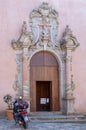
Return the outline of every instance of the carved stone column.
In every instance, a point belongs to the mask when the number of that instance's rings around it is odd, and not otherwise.
[[[23,62],[23,98],[26,100],[28,100],[28,67],[27,58],[24,57]]]
[[[74,112],[74,99],[75,99],[73,94],[73,90],[71,80],[72,72],[72,68],[71,64],[72,66],[71,62],[72,56],[71,52],[72,50],[68,48],[67,47],[65,60],[66,64],[66,83],[65,90],[65,94],[63,100],[64,98],[64,100],[65,105],[63,106],[67,108],[63,109],[67,111],[65,111],[66,113],[67,114],[73,114]]]
[[[24,48],[23,51],[23,59],[24,57],[23,64],[23,98],[27,101],[29,105],[28,110],[29,113],[30,111],[30,100],[31,102],[30,93],[30,59],[29,55],[30,55],[28,52],[28,48]]]
[[[30,79],[29,81],[30,77],[29,79],[30,72],[29,71],[30,68],[29,63],[29,59],[28,48],[24,48],[23,53],[23,95],[26,100],[29,100],[30,96],[29,97],[30,94],[29,89]]]
[[[28,110],[29,113],[30,111],[30,67],[28,61],[29,63],[28,59],[29,61],[29,57],[24,55],[26,54],[24,53],[23,67],[23,96],[24,100],[26,100],[27,101],[29,105]]]
[[[69,114],[73,114],[74,112],[74,101],[75,99],[73,93],[74,87],[74,83],[72,77],[73,79],[72,68],[72,51],[76,49],[75,48],[80,44],[76,41],[78,40],[73,36],[71,31],[69,27],[70,26],[66,26],[65,32],[64,32],[61,45],[62,49],[64,52],[64,57],[66,68],[66,83],[64,97],[63,96],[64,104],[64,113]]]
[[[14,90],[17,91],[16,96],[17,99],[19,96],[23,96],[23,58],[22,51],[17,50],[16,53],[16,57],[17,69],[17,73],[15,79],[15,81],[13,85]]]
[[[18,88],[19,86],[18,92],[18,96],[22,95],[21,96],[23,95],[23,56],[22,51],[18,51],[16,54],[16,60],[17,66],[17,70],[18,74],[17,72],[18,78]]]

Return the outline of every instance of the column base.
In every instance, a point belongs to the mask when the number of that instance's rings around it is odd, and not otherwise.
[[[67,97],[63,98],[63,113],[66,114],[71,115],[69,114],[74,114],[74,102],[75,98],[73,97]]]

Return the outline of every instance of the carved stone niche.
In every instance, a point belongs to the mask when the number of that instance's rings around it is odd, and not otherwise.
[[[69,90],[67,86],[70,85],[69,87],[73,95],[72,84],[73,86],[71,79],[72,71],[70,71],[70,63],[72,67],[70,58],[71,57],[71,52],[79,45],[77,40],[75,36],[74,37],[68,25],[66,27],[61,40],[56,39],[58,38],[57,31],[58,33],[58,12],[51,8],[48,4],[43,2],[38,8],[32,10],[31,14],[30,15],[30,23],[31,31],[28,31],[27,23],[24,20],[22,27],[20,36],[18,40],[13,40],[11,44],[16,53],[17,71],[17,78],[15,81],[15,90],[17,90],[17,95],[21,95],[28,100],[30,99],[30,61],[33,55],[40,51],[47,51],[51,53],[55,56],[57,61],[59,65],[59,82],[60,98],[59,96],[60,102],[60,111],[66,113],[74,113],[74,109],[71,110],[71,106],[74,107],[73,98],[70,101],[68,95],[69,91],[66,90]],[[27,77],[28,81],[27,84],[25,84],[23,79],[24,79],[24,63],[23,65],[24,59],[28,60],[27,61],[27,67],[28,73]],[[68,76],[67,78],[65,77]],[[69,76],[68,74],[69,72]]]

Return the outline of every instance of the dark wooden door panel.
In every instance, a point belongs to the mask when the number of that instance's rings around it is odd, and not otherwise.
[[[50,105],[51,101],[50,90],[51,89],[50,82],[48,81],[37,81],[36,84],[36,110],[39,111],[50,111]]]

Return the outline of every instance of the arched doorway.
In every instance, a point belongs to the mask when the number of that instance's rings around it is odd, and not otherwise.
[[[49,52],[43,51],[41,51],[37,53],[31,58],[30,65],[30,96],[32,100],[31,101],[31,111],[59,111],[60,108],[59,95],[60,97],[59,92],[60,94],[59,89],[59,68],[58,63],[55,57]]]

